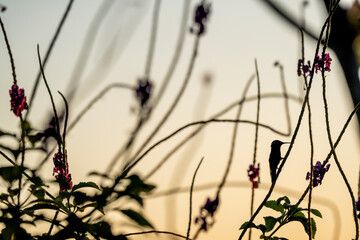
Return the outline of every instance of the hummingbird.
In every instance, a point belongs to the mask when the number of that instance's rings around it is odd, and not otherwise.
[[[270,172],[272,182],[273,184],[275,180],[277,175],[277,168],[279,164],[281,159],[282,159],[281,154],[280,148],[283,144],[287,144],[290,142],[282,142],[278,140],[274,140],[271,144],[271,150],[269,158]]]

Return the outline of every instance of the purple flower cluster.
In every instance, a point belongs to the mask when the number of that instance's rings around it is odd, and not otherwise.
[[[314,167],[313,165],[313,187],[318,187],[316,186],[321,185],[323,179],[325,174],[329,169],[330,168],[330,164],[325,165],[327,166],[322,166],[321,162],[319,161],[317,161],[315,165]],[[307,180],[311,179],[310,178],[310,172],[307,172],[306,179]]]
[[[214,200],[210,200],[210,198],[207,198],[207,200],[205,204],[200,210],[200,216],[195,219],[195,223],[197,224],[201,224],[200,230],[201,229],[207,232],[208,227],[212,226],[214,222],[213,218],[215,211],[216,211],[219,204],[219,199],[217,196]],[[211,221],[211,222],[208,221],[212,220]]]
[[[194,24],[198,26],[197,36],[198,35],[202,35],[205,31],[205,23],[207,20],[210,13],[210,10],[211,4],[206,4],[204,0],[202,3],[201,3],[196,7],[194,19]],[[193,32],[194,32],[194,28],[191,28],[190,31]]]
[[[331,71],[330,67],[332,60],[329,53],[326,53],[323,59],[321,58],[317,55],[315,58],[315,69],[316,73],[323,70],[329,72]],[[298,76],[301,76],[302,74],[307,75],[307,74],[311,76],[311,64],[309,60],[306,65],[302,59],[299,59],[298,62],[297,72]]]
[[[19,86],[15,83],[14,83],[9,91],[10,96],[11,98],[10,103],[11,101],[11,110],[16,116],[20,116],[20,114],[24,109],[28,109],[28,106],[26,102],[26,98],[24,94],[24,89],[17,87]]]
[[[140,102],[142,108],[148,101],[150,97],[152,88],[152,83],[147,79],[139,79],[138,82],[138,86],[136,89],[136,97]]]
[[[303,60],[301,59],[298,60],[298,65],[297,72],[298,76],[301,76],[303,72],[306,75],[307,74],[311,75],[311,64],[309,60],[307,63],[308,64],[304,64]]]
[[[72,189],[73,185],[72,181],[71,174],[69,174],[69,169],[67,161],[67,156],[66,149],[64,154],[60,151],[55,154],[53,160],[54,163],[53,176],[54,174],[56,179],[59,183],[60,187],[60,191],[61,193],[66,191]]]
[[[360,197],[358,197],[358,201],[356,201],[356,209],[358,212],[360,212]],[[359,213],[358,214],[357,216],[360,220],[360,213]]]
[[[260,182],[260,178],[259,173],[260,169],[260,165],[258,162],[258,167],[256,168],[253,164],[249,165],[249,169],[247,170],[249,179],[252,183],[252,187],[254,188],[258,188],[258,186]]]
[[[315,65],[316,73],[323,70],[329,72],[331,71],[330,67],[332,60],[332,59],[329,54],[330,53],[326,53],[323,59],[321,58],[317,55],[315,59]]]
[[[7,8],[5,5],[1,4],[0,5],[0,12],[5,12]]]

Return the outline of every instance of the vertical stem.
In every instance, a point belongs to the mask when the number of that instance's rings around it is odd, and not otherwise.
[[[335,162],[339,170],[347,188],[349,192],[353,207],[353,215],[356,229],[355,238],[357,240],[359,239],[359,226],[357,217],[356,208],[355,198],[350,185],[337,157],[332,140],[331,136],[329,120],[328,111],[328,109],[326,97],[326,84],[324,72],[326,70],[322,69],[323,87],[323,97],[325,112],[325,116],[326,124],[328,139],[330,146],[333,152]],[[324,53],[323,56],[324,58]]]
[[[69,0],[69,2],[61,20],[58,26],[50,44],[48,48],[43,62],[42,61],[42,66],[45,68],[47,61],[54,47],[56,41],[59,35],[67,17],[72,5],[74,1],[75,0]],[[28,115],[29,115],[32,103],[36,94],[41,75],[42,70],[40,69],[36,78],[32,91],[29,101],[29,108],[25,115],[25,120],[26,120]]]
[[[17,84],[16,76],[15,67],[14,61],[10,46],[7,36],[5,28],[1,18],[0,16],[0,23],[1,27],[4,37],[8,52],[10,58],[11,68],[12,68],[13,82],[15,84]]]
[[[155,0],[154,13],[153,11],[152,21],[152,25],[151,29],[149,46],[148,51],[147,60],[146,58],[145,74],[144,74],[147,79],[151,78],[150,77],[150,74],[153,58],[155,47],[156,39],[157,35],[157,31],[159,15],[161,0]]]
[[[241,240],[246,232],[248,228],[248,227],[253,221],[271,195],[277,181],[277,179],[290,154],[291,151],[298,133],[302,120],[305,109],[307,102],[308,95],[309,95],[312,83],[314,70],[314,64],[311,71],[311,76],[309,81],[309,85],[307,89],[306,90],[305,100],[303,102],[298,119],[288,150],[285,155],[282,162],[279,167],[278,174],[274,182],[271,186],[268,192],[263,200],[251,218],[250,217],[249,223],[243,230],[240,235],[238,239]],[[331,18],[334,13],[336,8],[341,0],[338,0],[335,5],[333,9],[332,9],[321,30],[318,40],[315,52],[315,55],[314,60],[318,53],[323,33],[324,33],[327,23],[330,22]],[[327,35],[326,40],[328,40],[328,36]]]
[[[332,141],[331,132],[329,121],[328,107],[327,103],[326,94],[326,88],[325,69],[323,65],[321,71],[322,76],[323,88],[323,98],[325,113],[326,128],[327,130],[328,139],[330,146],[333,151],[334,159],[337,166],[339,170],[347,188],[349,192],[353,207],[353,215],[356,229],[355,238],[357,240],[359,239],[359,225],[357,217],[356,208],[355,198],[350,185],[348,181],[344,172],[343,171],[334,148],[334,145]],[[324,60],[326,49],[328,45],[328,41],[330,33],[331,25],[331,17],[330,15],[330,19],[327,25],[326,37],[326,41],[323,48],[322,57],[322,61],[325,61]],[[329,6],[331,10],[335,10],[333,3]]]
[[[200,36],[196,36],[196,37],[193,49],[193,53],[191,57],[190,63],[184,80],[180,90],[179,91],[173,102],[161,120],[155,128],[143,143],[139,149],[134,155],[132,159],[130,159],[128,163],[124,166],[123,171],[125,171],[130,168],[130,167],[135,160],[136,162],[136,158],[152,139],[165,123],[176,107],[184,93],[186,89],[193,71],[198,53],[198,49],[200,40]]]
[[[37,51],[39,64],[41,73],[42,73],[43,79],[49,94],[52,105],[53,110],[55,118],[57,137],[57,141],[59,149],[60,152],[61,148],[61,142],[60,127],[59,120],[56,109],[52,94],[50,88],[46,79],[42,64],[40,54],[39,45],[37,45]]]
[[[308,222],[309,236],[309,240],[312,240],[312,235],[311,214],[311,202],[312,198],[313,182],[313,166],[314,148],[312,132],[311,113],[311,108],[309,98],[309,94],[305,97],[307,98],[306,103],[307,101],[308,117],[309,136],[310,146],[310,171],[309,169],[310,175],[309,189],[308,206]],[[301,37],[301,43],[302,49],[301,51],[302,63],[305,64],[304,42],[304,38],[303,29],[300,29]],[[305,83],[306,88],[308,88],[308,85],[306,73],[302,70],[304,81],[304,85]],[[305,27],[305,19],[304,17],[303,28]],[[304,10],[305,6],[303,6]]]
[[[55,222],[59,213],[59,211],[56,211],[56,212],[53,219],[51,223],[51,225],[47,234],[49,236],[51,236],[51,232],[53,228]]]
[[[199,163],[194,173],[190,189],[190,193],[189,208],[189,216],[188,227],[187,231],[186,240],[188,240],[190,235],[191,224],[192,220],[192,197],[194,185],[196,176],[200,166],[203,160],[203,158],[202,158]]]
[[[23,168],[25,156],[25,135],[24,124],[24,120],[23,120],[21,112],[19,113],[21,128],[21,160],[20,171],[23,171],[24,168]],[[19,185],[18,202],[19,207],[20,205],[20,196],[22,184],[22,173],[19,178]]]
[[[255,58],[255,65],[257,84],[257,114],[256,118],[255,137],[254,148],[253,161],[253,165],[255,169],[256,161],[257,150],[258,136],[258,131],[259,127],[258,125],[259,121],[260,107],[261,94],[260,96],[260,81],[258,69],[257,61]],[[254,185],[252,185],[251,194],[250,212],[250,216],[252,216],[254,211],[254,206],[255,190]],[[251,240],[252,230],[251,228],[249,231],[249,238],[247,239]]]

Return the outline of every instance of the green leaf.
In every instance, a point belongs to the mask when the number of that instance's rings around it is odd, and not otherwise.
[[[265,225],[261,224],[260,224],[255,227],[258,229],[263,233],[267,232],[265,231],[267,230]]]
[[[284,207],[280,204],[281,203],[274,200],[270,200],[265,203],[265,207],[267,207],[279,212],[283,213],[284,211]]]
[[[32,147],[34,147],[37,142],[41,141],[42,137],[43,139],[43,134],[38,134],[40,133],[33,135],[28,134],[27,137],[27,138],[30,142]]]
[[[73,186],[72,191],[73,192],[77,190],[77,189],[89,187],[90,188],[94,188],[100,190],[100,189],[96,183],[89,181],[91,182],[81,182]]]
[[[73,193],[74,199],[74,204],[76,205],[80,205],[87,201],[88,199],[88,195],[87,197],[86,193],[80,192],[75,192]]]
[[[37,210],[45,209],[60,210],[59,206],[57,206],[57,205],[44,202],[45,203],[39,203],[32,206],[26,209],[26,210],[30,211]]]
[[[303,212],[299,211],[298,211],[292,215],[295,217],[299,217],[306,218]]]
[[[9,187],[7,190],[11,197],[13,197],[19,194],[20,190],[19,192],[19,188],[15,188],[13,189]]]
[[[315,220],[312,218],[311,219],[311,224],[312,232],[312,236],[310,237],[315,238],[315,236],[317,229]]]
[[[90,228],[94,231],[92,232],[96,232],[98,236],[99,236],[106,239],[114,239],[114,235],[112,234],[111,227],[108,222],[103,221],[92,225],[90,225]]]
[[[21,166],[11,166],[9,167],[1,167],[0,170],[0,176],[6,181],[10,183],[11,183],[16,180],[20,178],[21,174],[24,172],[25,168]]]
[[[126,209],[128,210],[120,210],[123,214],[127,216],[134,221],[139,225],[144,227],[148,227],[154,229],[154,228],[151,223],[150,223],[140,214],[130,209]]]
[[[88,176],[92,176],[92,175],[101,177],[105,179],[109,179],[110,181],[111,177],[106,174],[101,173],[94,171],[92,173],[91,171],[88,175]]]
[[[101,210],[99,209],[97,203],[89,203],[91,204],[87,204],[82,206],[78,208],[78,211],[83,212],[86,208],[90,207],[94,208],[98,210],[103,214],[104,214],[102,207]]]
[[[64,208],[64,204],[63,206],[62,201],[59,200],[59,197],[58,197],[53,200],[49,199],[37,199],[32,201],[31,203],[36,204],[45,204],[57,206],[59,209],[62,208]]]
[[[310,237],[310,231],[309,227],[308,220],[307,218],[301,218],[301,219],[300,221],[300,217],[299,220],[303,226],[305,230],[305,231]],[[315,237],[315,236],[317,229],[316,224],[313,218],[311,218],[311,231],[312,229],[311,234],[311,238],[314,239]]]
[[[30,180],[32,183],[30,186],[31,190],[33,190],[38,187],[46,186],[40,177],[36,176],[33,175],[30,179]],[[34,175],[34,172],[33,173]]]
[[[274,227],[277,221],[276,218],[275,218],[271,216],[266,216],[265,218],[264,216],[266,231],[267,232],[271,231]]]
[[[33,130],[29,122],[25,120],[25,121],[22,122],[22,127],[25,132],[25,135],[27,135]]]
[[[33,192],[33,195],[38,199],[43,200],[45,197],[45,190],[41,188],[36,190]]]
[[[290,204],[290,201],[288,197],[286,196],[285,196],[278,198],[277,201],[278,206],[281,202],[282,201],[283,201],[288,204]]]
[[[0,201],[4,201],[8,202],[9,194],[3,193],[1,193],[0,196]]]
[[[12,224],[7,226],[1,230],[2,239],[13,239],[30,240],[32,239],[30,234],[27,233],[26,230],[18,226]]]
[[[127,178],[128,179],[130,180],[130,184],[127,187],[125,191],[127,191],[133,194],[138,195],[142,192],[148,192],[152,191],[155,187],[154,185],[147,184],[143,182],[141,178],[137,175],[132,175]]]
[[[245,229],[249,223],[248,221],[244,223],[243,223],[240,228],[241,229]],[[252,223],[247,227],[250,228],[257,228],[257,226],[253,223]]]
[[[143,199],[138,195],[129,193],[128,196],[133,199],[137,201],[142,207],[143,205]],[[120,196],[121,198],[121,195]]]
[[[312,213],[316,216],[322,218],[322,215],[320,211],[316,209],[312,209],[310,210],[311,212]]]

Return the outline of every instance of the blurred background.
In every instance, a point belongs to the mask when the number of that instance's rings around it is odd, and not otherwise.
[[[168,120],[153,139],[151,145],[191,121],[207,119],[241,98],[242,92],[248,80],[255,72],[254,60],[257,59],[262,93],[281,93],[280,71],[273,63],[278,62],[283,65],[287,90],[292,95],[302,97],[305,91],[302,79],[297,76],[297,62],[301,55],[301,43],[299,31],[288,24],[261,1],[243,0],[211,1],[211,12],[204,35],[200,39],[198,54],[188,86],[179,103]],[[71,89],[78,89],[70,104],[70,123],[96,94],[111,83],[125,83],[135,87],[139,78],[144,76],[151,32],[153,12],[156,1],[140,0],[115,0],[104,16],[98,21],[99,8],[104,7],[103,1],[87,0],[75,0],[45,68],[45,73],[59,110],[64,103],[56,90],[69,95]],[[145,202],[145,214],[158,230],[167,230],[186,235],[189,204],[189,188],[194,171],[201,158],[205,157],[196,178],[195,186],[210,184],[209,188],[194,192],[193,217],[197,216],[207,197],[213,198],[224,173],[229,156],[233,123],[212,123],[171,157],[148,181],[157,186],[154,195]],[[87,176],[90,171],[105,171],[113,158],[129,137],[137,119],[138,105],[134,91],[127,89],[112,89],[93,106],[67,136],[67,147],[69,166],[74,183],[99,179]],[[19,87],[24,88],[28,101],[39,69],[36,47],[39,43],[42,59],[69,1],[21,0],[1,0],[7,9],[1,14],[8,36],[14,57]],[[228,179],[229,183],[222,192],[219,208],[215,216],[215,223],[207,233],[202,233],[198,239],[238,239],[240,225],[250,218],[251,185],[248,179],[247,170],[253,157],[255,126],[240,123],[233,161]],[[313,191],[313,207],[321,211],[324,217],[316,219],[318,232],[315,239],[349,239],[354,237],[355,229],[353,221],[351,199],[335,163],[330,159],[330,171],[326,174],[323,183]],[[184,1],[161,1],[156,40],[150,74],[155,96],[167,71],[176,48],[180,29]],[[310,146],[308,136],[307,115],[305,114],[295,145],[281,174],[271,200],[286,195],[295,203],[309,184],[305,179],[309,166]],[[186,75],[193,49],[195,35],[189,31],[197,1],[190,1],[190,11],[186,26],[186,32],[179,61],[163,98],[140,133],[134,149],[139,146],[161,119],[175,97]],[[340,65],[333,52],[329,50],[333,61],[326,79],[330,121],[333,139],[337,137],[353,107]],[[337,149],[337,154],[355,195],[358,195],[359,157],[359,131],[355,117]],[[315,76],[310,97],[315,151],[315,161],[323,161],[329,152],[321,91],[322,83],[320,76]],[[11,69],[5,43],[1,36],[0,47],[0,128],[19,134],[19,122],[10,111],[9,90],[12,84]],[[281,136],[260,127],[259,132],[257,160],[260,164],[261,184],[255,195],[255,209],[268,191],[271,182],[268,163],[271,142],[276,139],[289,142],[290,138]],[[262,98],[259,121],[283,132],[288,131],[283,98]],[[41,129],[45,128],[52,113],[48,93],[41,79],[28,119],[33,128]],[[173,147],[190,133],[193,128],[181,132],[152,151],[135,167],[134,171],[145,177]],[[322,1],[310,0],[305,10],[306,26],[318,35],[327,15]],[[300,223],[291,223],[280,231],[277,235],[291,239],[305,239],[306,235]],[[298,21],[303,20],[302,1],[273,1],[286,9]],[[241,119],[256,121],[256,100],[244,104]],[[297,121],[301,106],[298,101],[289,100],[292,132]],[[118,226],[120,232],[136,231],[123,220],[111,214],[107,217]],[[305,35],[305,59],[313,59],[316,42]],[[50,159],[41,170],[41,175],[52,181],[53,164]],[[27,155],[26,164],[37,166],[44,154],[34,153]],[[169,196],[155,195],[174,187],[185,187],[186,191]],[[97,23],[99,27],[91,47],[87,48],[91,33]],[[263,222],[262,216],[273,214],[270,210],[265,209],[254,221],[258,224]],[[234,119],[238,108],[234,108],[221,118]],[[249,88],[248,96],[257,96],[256,81]],[[120,172],[123,164],[118,163],[111,166],[112,173]],[[350,8],[352,0],[341,0],[341,7]],[[75,75],[80,68],[79,62],[85,64],[81,77]],[[88,54],[86,61],[78,58],[82,54]],[[170,239],[158,235],[155,239]],[[287,149],[285,145],[282,149],[283,156]],[[259,238],[256,231],[252,239]],[[0,164],[6,164],[1,156]],[[303,201],[303,207],[307,207],[307,201]]]

